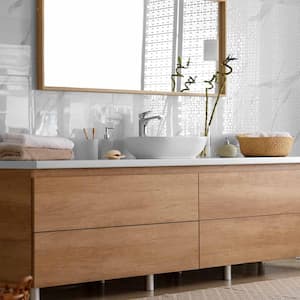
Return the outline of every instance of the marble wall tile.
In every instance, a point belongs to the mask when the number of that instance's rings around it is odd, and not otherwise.
[[[0,44],[21,45],[31,45],[32,41],[33,33],[33,27],[35,12],[35,0],[2,0],[0,3]]]
[[[4,75],[6,74],[11,76],[15,75],[22,76],[31,76],[31,47],[27,45],[18,45],[4,44],[0,44],[0,74]]]
[[[31,53],[32,49],[31,45],[32,27],[33,17],[34,12],[33,5],[34,1],[30,0],[6,0],[0,2],[0,132],[11,131],[30,131],[32,121],[31,114],[32,88],[31,72],[32,66]]]
[[[153,135],[202,134],[204,125],[204,99],[199,97],[176,97],[110,94],[105,94],[33,91],[33,100],[30,84],[32,64],[34,70],[34,30],[35,0],[1,0],[0,5],[0,132],[21,127],[29,129],[38,134],[49,135],[61,134],[65,136],[80,135],[83,127],[89,128],[96,127],[99,139],[103,136],[105,126],[114,126],[113,139],[118,140],[127,136],[138,134],[138,114],[146,110],[151,110],[153,114],[163,115],[163,120],[150,122],[147,133]],[[228,0],[228,52],[239,59],[234,65],[235,73],[229,78],[227,96],[221,101],[212,130],[212,138],[216,149],[226,135],[234,136],[238,132],[269,131],[289,131],[298,138],[293,153],[300,155],[300,129],[299,122],[300,108],[298,99],[300,90],[300,0],[254,0],[248,1]],[[12,73],[24,75],[23,79],[1,76]]]
[[[30,77],[21,77],[2,75],[0,73],[0,131],[1,133],[9,131],[23,130],[30,131],[30,122],[29,99],[31,98]]]
[[[134,95],[103,94],[87,93],[51,92],[35,91],[35,104],[34,109],[35,113],[35,126],[34,131],[36,134],[51,135],[56,135],[58,134],[69,137],[83,137],[83,128],[96,128],[96,136],[103,139],[105,127],[113,127],[112,136],[115,139],[120,139],[125,136],[128,136],[137,129],[133,116],[136,99]]]

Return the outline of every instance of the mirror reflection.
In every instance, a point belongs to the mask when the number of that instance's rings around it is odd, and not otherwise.
[[[38,0],[39,9],[42,13],[38,48],[39,58],[39,89],[88,90],[94,90],[106,92],[169,93],[175,92],[194,93],[204,93],[204,81],[214,73],[219,63],[221,46],[220,41],[220,3],[208,0],[56,0]]]

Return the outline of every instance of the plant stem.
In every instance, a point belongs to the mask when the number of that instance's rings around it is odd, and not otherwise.
[[[208,134],[208,109],[209,101],[208,90],[210,89],[206,88],[205,93],[206,100],[205,107],[205,133],[204,131],[206,137]]]
[[[205,120],[205,136],[208,137],[210,128],[211,125],[216,111],[216,109],[221,97],[221,95],[224,89],[226,81],[226,77],[225,77],[219,90],[218,93],[210,118],[209,123],[208,120],[208,109],[209,99],[208,94],[209,88],[206,88],[205,94],[206,100]],[[207,157],[207,144],[201,153],[200,152],[200,157]]]
[[[226,77],[225,77],[222,83],[220,88],[219,89],[217,97],[211,114],[210,120],[208,124],[208,131],[212,123],[216,110],[216,109],[221,97],[221,95],[225,87],[226,79]]]
[[[205,89],[205,96],[206,100],[205,107],[205,131],[204,133],[207,138],[209,135],[210,128],[216,112],[216,110],[222,94],[224,90],[227,78],[227,76],[231,74],[233,72],[233,68],[229,65],[230,62],[235,60],[237,59],[229,55],[226,58],[222,63],[222,67],[223,65],[225,67],[225,71],[217,71],[213,76],[211,80],[205,81],[203,81],[209,85],[210,86]],[[217,83],[221,84],[220,85],[216,99],[211,113],[210,118],[208,118],[208,114],[209,98],[208,91],[214,88]],[[207,155],[207,145],[206,145],[200,154],[201,157],[206,157]],[[227,67],[228,71],[226,73],[226,69]]]

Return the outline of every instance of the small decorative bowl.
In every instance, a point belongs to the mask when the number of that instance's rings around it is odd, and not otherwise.
[[[240,144],[240,149],[242,154],[246,157],[283,157],[288,156],[293,147],[294,139],[293,137],[251,137],[244,135],[238,135],[237,138]]]

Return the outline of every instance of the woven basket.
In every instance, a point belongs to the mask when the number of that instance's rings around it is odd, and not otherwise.
[[[288,156],[291,150],[294,142],[294,138],[290,137],[251,137],[240,135],[237,137],[239,141],[240,145],[240,149],[242,154],[247,157],[283,157]]]
[[[28,276],[23,279],[20,284],[16,285],[17,284],[4,284],[0,285],[0,300],[29,300],[30,298],[30,292],[32,285],[33,280],[31,276]]]

